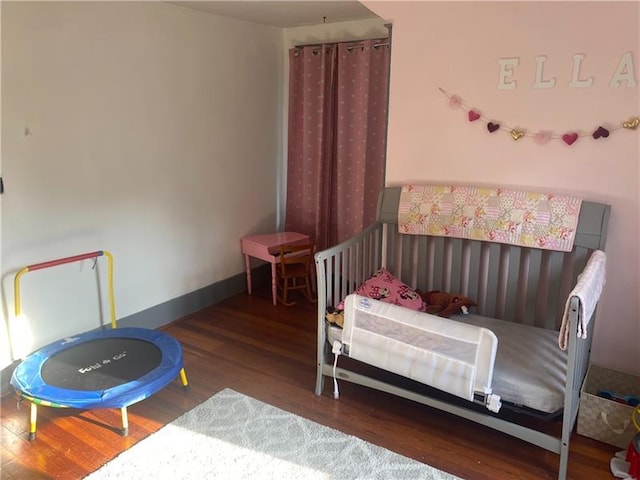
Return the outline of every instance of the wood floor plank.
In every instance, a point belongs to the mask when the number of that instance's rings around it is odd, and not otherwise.
[[[129,436],[118,435],[120,424],[119,410],[97,410],[79,413],[39,407],[38,438],[33,442],[27,442],[28,420],[28,403],[18,411],[14,396],[3,396],[1,414],[2,424],[2,479],[70,479],[81,478],[147,436],[224,388],[230,388],[296,414],[470,480],[518,479],[525,480],[555,479],[559,456],[490,429],[442,412],[387,394],[340,381],[340,400],[333,400],[331,384],[327,382],[322,396],[315,396],[316,348],[316,306],[303,301],[292,307],[272,306],[269,289],[251,295],[241,294],[175,322],[163,329],[183,343],[184,363],[191,387],[185,393],[178,379],[153,396],[129,407]],[[610,479],[609,462],[617,448],[574,434],[571,443],[569,474],[571,480]],[[559,426],[554,424],[544,427],[557,432]]]

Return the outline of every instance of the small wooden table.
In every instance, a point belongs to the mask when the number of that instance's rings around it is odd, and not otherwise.
[[[242,252],[245,256],[245,260],[248,292],[250,295],[252,292],[252,287],[250,261],[250,257],[254,257],[267,262],[271,263],[273,305],[277,305],[277,289],[276,266],[280,261],[278,254],[280,245],[290,245],[303,244],[310,241],[310,237],[304,234],[293,232],[281,232],[279,233],[256,235],[248,236],[241,239]]]

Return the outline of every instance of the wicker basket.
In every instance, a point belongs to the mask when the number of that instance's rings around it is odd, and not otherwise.
[[[620,394],[640,397],[640,377],[591,364],[582,387],[577,427],[577,433],[618,447],[622,449],[626,449],[633,436],[637,432],[631,420],[634,407],[609,399],[597,395],[598,391],[606,390]]]

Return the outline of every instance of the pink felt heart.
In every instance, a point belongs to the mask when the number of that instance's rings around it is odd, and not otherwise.
[[[478,120],[481,116],[479,113],[473,110],[469,110],[468,114],[468,118],[470,122],[472,122]]]
[[[548,131],[539,131],[539,132],[535,134],[534,139],[535,142],[542,145],[542,144],[546,144],[551,138],[552,134],[552,132]]]
[[[449,99],[449,106],[452,108],[457,108],[461,105],[462,101],[460,97],[456,95],[452,95]]]
[[[606,129],[601,126],[599,126],[592,134],[593,139],[598,139],[602,137],[607,138],[610,134],[609,130]]]
[[[487,128],[490,133],[494,133],[496,131],[500,128],[500,124],[490,122],[487,124]]]
[[[572,145],[578,138],[578,134],[574,132],[575,133],[568,133],[563,135],[562,138],[565,143],[569,145]]]

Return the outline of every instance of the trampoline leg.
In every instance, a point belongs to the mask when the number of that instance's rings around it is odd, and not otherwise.
[[[28,439],[31,441],[35,440],[36,436],[37,414],[37,405],[33,402],[29,402],[31,403],[30,408],[30,426]]]
[[[121,435],[123,436],[127,436],[128,434],[128,418],[127,407],[121,407],[122,426]]]
[[[183,367],[180,371],[180,376],[183,386],[185,390],[188,388],[188,381],[185,370]]]

